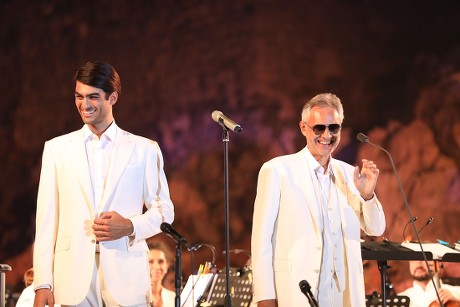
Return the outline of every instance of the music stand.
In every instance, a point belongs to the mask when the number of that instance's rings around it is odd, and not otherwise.
[[[237,306],[241,306],[246,307],[250,306],[252,299],[252,271],[247,269],[230,268],[230,272],[229,277],[230,285],[229,289],[232,302]],[[227,297],[226,290],[227,292],[226,279],[227,281],[226,271],[221,271],[215,276],[211,285],[203,294],[202,298],[197,306],[213,306],[220,307],[225,306]]]
[[[409,307],[410,303],[410,298],[406,296],[391,296],[386,298],[386,305],[393,307]],[[382,301],[382,297],[375,292],[371,295],[366,295],[366,307],[379,307],[384,306]]]
[[[423,260],[423,253],[419,251],[415,251],[405,247],[398,243],[386,242],[381,243],[379,242],[362,242],[361,247],[362,255],[362,259],[367,260],[377,260],[379,270],[381,274],[381,280],[382,300],[381,302],[383,307],[387,306],[386,287],[386,272],[388,268],[390,268],[387,264],[387,260]],[[428,260],[432,260],[434,255],[430,252],[424,252]]]

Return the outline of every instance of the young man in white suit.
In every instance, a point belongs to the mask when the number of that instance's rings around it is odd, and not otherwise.
[[[254,298],[259,307],[274,306],[286,307],[299,306],[308,306],[309,302],[299,287],[299,282],[305,280],[309,282],[313,296],[321,307],[365,306],[365,297],[360,240],[360,227],[366,234],[376,236],[381,235],[385,228],[385,218],[381,205],[374,193],[379,171],[374,162],[363,159],[361,170],[346,163],[332,158],[331,154],[339,143],[341,128],[344,117],[343,108],[339,98],[331,93],[317,95],[305,104],[299,126],[307,142],[306,147],[297,153],[275,158],[265,163],[260,170],[254,209],[252,237],[252,258]]]
[[[148,139],[134,135],[119,128],[113,118],[112,107],[118,101],[121,91],[120,77],[113,67],[106,63],[88,62],[75,73],[75,104],[85,126],[81,129],[45,142],[37,202],[36,231],[34,250],[35,289],[36,293],[34,307],[57,304],[79,306],[147,306],[151,300],[148,254],[149,250],[144,240],[158,233],[162,222],[173,223],[174,211],[164,170],[162,153],[157,143]]]

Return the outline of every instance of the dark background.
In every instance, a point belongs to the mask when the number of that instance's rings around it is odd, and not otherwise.
[[[126,130],[157,140],[163,150],[172,199],[177,207],[174,227],[192,243],[204,242],[216,246],[219,266],[224,265],[224,213],[222,128],[210,119],[212,111],[219,110],[243,126],[242,134],[230,134],[229,151],[230,175],[230,247],[249,250],[253,206],[258,171],[263,162],[275,156],[299,151],[306,144],[297,127],[304,101],[321,92],[332,92],[341,97],[345,110],[345,120],[341,146],[334,155],[352,164],[364,157],[375,160],[381,169],[378,191],[386,212],[388,228],[384,235],[394,241],[402,241],[402,230],[409,218],[387,157],[375,149],[361,145],[354,139],[357,132],[368,133],[372,141],[391,150],[414,216],[418,215],[421,223],[432,215],[435,220],[424,233],[424,240],[442,239],[452,242],[459,239],[460,165],[460,29],[458,24],[460,4],[456,1],[321,1],[194,1],[42,1],[4,0],[0,5],[0,190],[0,262],[10,264],[14,270],[7,274],[7,284],[22,287],[22,275],[32,264],[35,203],[43,144],[48,139],[80,128],[82,124],[73,102],[73,73],[86,61],[99,60],[111,63],[121,75],[123,91],[114,111],[117,124]],[[396,267],[389,273],[394,281],[404,285],[406,269]],[[195,254],[194,265],[210,258],[210,251],[203,248]],[[240,266],[246,261],[244,254],[232,254],[232,266]],[[190,256],[184,256],[184,275],[192,271]],[[369,276],[365,281],[368,292],[377,287]],[[158,238],[174,245],[168,237],[159,234]],[[450,274],[460,276],[459,270],[452,267]]]

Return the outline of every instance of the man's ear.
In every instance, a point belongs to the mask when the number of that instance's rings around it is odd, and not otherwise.
[[[113,105],[117,102],[118,98],[118,94],[117,92],[113,92],[109,97],[109,102],[112,106]]]
[[[302,134],[305,136],[306,136],[306,129],[308,128],[306,123],[304,121],[300,121],[299,124],[300,129]]]

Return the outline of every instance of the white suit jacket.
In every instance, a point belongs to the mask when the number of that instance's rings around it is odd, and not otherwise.
[[[88,292],[94,267],[96,242],[91,226],[95,217],[94,200],[85,146],[83,129],[46,141],[44,148],[37,204],[36,225],[36,233],[34,249],[34,285],[48,284],[52,286],[56,304],[73,305],[80,303]],[[116,136],[101,205],[100,212],[115,211],[132,221],[135,233],[134,241],[124,237],[117,240],[100,243],[100,263],[108,289],[115,301],[121,305],[132,305],[150,301],[150,282],[148,258],[148,249],[145,239],[159,233],[161,222],[173,223],[174,209],[170,199],[169,190],[163,167],[163,159],[158,143],[124,131],[117,127]],[[148,210],[143,213],[143,204]]]
[[[300,290],[299,281],[306,280],[310,283],[313,294],[317,297],[323,245],[319,224],[321,218],[313,182],[314,174],[307,161],[309,153],[306,147],[301,151],[294,154],[275,158],[265,163],[260,170],[254,212],[252,238],[251,244],[254,294],[254,301],[277,299],[279,307],[308,306],[308,300]],[[371,205],[366,203],[359,194],[353,182],[354,167],[342,161],[331,159],[331,164],[336,179],[334,183],[338,191],[346,258],[349,275],[348,285],[352,285],[351,300],[353,306],[365,306],[365,297],[360,238],[360,227],[369,235],[381,235],[385,228],[385,218],[381,205],[377,200]]]

